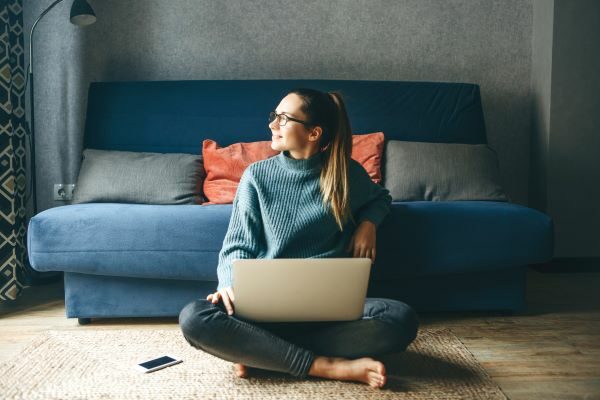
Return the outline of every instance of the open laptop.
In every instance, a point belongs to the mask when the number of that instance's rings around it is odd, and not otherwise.
[[[338,321],[356,320],[362,318],[367,291],[372,262],[370,258],[288,258],[266,259],[235,259],[232,264],[233,272],[234,316],[251,321],[262,322]]]

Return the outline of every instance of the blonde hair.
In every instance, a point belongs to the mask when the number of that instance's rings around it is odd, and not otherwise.
[[[301,109],[307,116],[310,125],[321,127],[323,131],[319,144],[319,150],[322,154],[322,168],[320,174],[320,189],[322,196],[323,207],[329,208],[341,232],[348,219],[357,224],[351,212],[349,201],[350,197],[349,172],[352,149],[352,132],[350,122],[347,114],[344,100],[340,92],[334,91],[325,93],[314,89],[298,88],[287,93],[294,93],[301,97],[302,101]]]

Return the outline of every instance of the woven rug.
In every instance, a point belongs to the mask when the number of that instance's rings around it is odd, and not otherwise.
[[[463,344],[448,328],[431,330],[422,329],[406,351],[377,358],[385,364],[387,379],[383,388],[375,388],[360,382],[332,380],[310,376],[305,380],[280,372],[252,369],[249,378],[240,378],[235,375],[232,363],[194,348],[185,341],[179,329],[96,329],[86,328],[77,330],[48,330],[31,340],[20,353],[0,365],[0,392],[2,399],[120,399],[271,399],[275,398],[298,399],[507,399],[502,392]],[[150,373],[139,373],[132,368],[136,362],[164,355],[173,354],[181,357],[184,362]]]

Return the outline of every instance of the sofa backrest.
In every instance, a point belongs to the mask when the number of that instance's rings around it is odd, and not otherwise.
[[[91,82],[89,88],[84,140],[84,148],[171,153],[176,152],[201,154],[203,139],[214,139],[223,147],[236,142],[251,142],[272,139],[268,124],[268,115],[278,104],[288,91],[296,87],[309,87],[324,91],[340,90],[345,100],[353,133],[358,134],[383,131],[386,139],[414,141],[481,144],[487,143],[485,127],[478,84],[467,83],[398,81],[337,80],[270,80],[212,80]]]

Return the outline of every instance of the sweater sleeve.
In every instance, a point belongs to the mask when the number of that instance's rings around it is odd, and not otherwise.
[[[355,214],[355,218],[357,226],[363,221],[368,220],[374,223],[378,227],[385,218],[391,209],[392,196],[390,194],[389,190],[374,182],[361,164],[356,162],[355,174],[356,184],[359,189],[359,204],[361,204]]]
[[[232,268],[232,263],[234,259],[240,259],[257,258],[260,251],[260,245],[263,232],[262,221],[257,191],[248,166],[244,171],[238,185],[232,208],[232,212],[227,230],[219,256],[217,271],[219,284],[217,290],[233,285]]]

